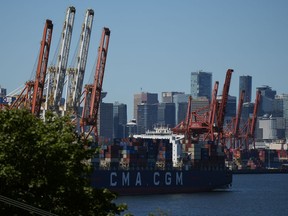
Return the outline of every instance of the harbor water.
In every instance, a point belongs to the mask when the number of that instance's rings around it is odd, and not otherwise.
[[[118,203],[126,203],[128,206],[128,210],[124,213],[130,213],[136,216],[161,215],[174,216],[232,216],[237,215],[254,216],[258,215],[265,216],[275,215],[280,216],[288,216],[288,174],[239,174],[233,176],[233,184],[231,189],[210,192],[189,194],[157,195],[135,196],[124,196],[120,197],[115,201]]]

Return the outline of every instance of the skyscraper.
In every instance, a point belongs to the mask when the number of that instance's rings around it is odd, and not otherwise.
[[[241,94],[241,93],[244,89],[245,92],[244,101],[244,103],[249,102],[249,103],[251,102],[252,90],[252,77],[248,75],[246,76],[240,76],[239,79],[239,98]]]
[[[175,127],[175,103],[159,103],[158,106],[158,118],[157,123],[163,126],[174,127]]]
[[[182,121],[185,117],[187,112],[187,106],[190,94],[178,94],[173,96],[173,100],[175,104],[175,123],[176,125]]]
[[[128,105],[117,102],[116,101],[113,105],[113,120],[114,124],[113,137],[116,138],[123,138],[127,136],[126,132],[127,116],[127,106]]]
[[[101,95],[101,100],[99,112],[98,117],[98,134],[100,139],[112,139],[113,137],[113,104],[111,103],[104,103],[102,100],[106,97],[107,93],[108,92],[102,92]]]
[[[162,102],[165,103],[174,103],[173,96],[174,98],[174,95],[182,94],[182,95],[186,93],[183,92],[162,92]]]
[[[207,97],[209,101],[211,101],[212,87],[212,73],[208,72],[205,72],[200,71],[196,72],[191,72],[191,94],[192,98],[205,97]]]
[[[0,97],[5,97],[7,92],[8,91],[4,88],[1,88],[1,85],[0,87]]]
[[[113,103],[103,103],[103,101],[100,105],[99,122],[100,128],[98,132],[100,138],[108,139],[112,139],[113,137]]]
[[[260,101],[258,115],[263,116],[261,115],[267,114],[272,115],[270,114],[274,114],[274,103],[275,97],[277,93],[276,90],[272,90],[272,88],[268,86],[263,86],[255,88],[257,89],[255,90],[261,92],[261,99]]]
[[[138,120],[137,119],[137,107],[138,105],[143,103],[148,104],[158,104],[158,95],[159,94],[155,93],[142,92],[138,94],[134,94],[134,119]]]
[[[137,105],[137,130],[138,134],[143,134],[148,130],[152,130],[154,125],[157,123],[158,105],[159,104],[151,104],[144,103]]]

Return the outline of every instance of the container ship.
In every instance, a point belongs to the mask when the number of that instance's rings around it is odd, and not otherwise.
[[[115,139],[113,144],[101,145],[99,155],[92,160],[94,169],[92,176],[92,186],[96,188],[107,188],[111,191],[121,195],[165,194],[180,193],[187,193],[207,191],[218,189],[229,188],[232,183],[232,172],[225,166],[225,156],[222,147],[211,141],[200,141],[193,143],[188,142],[183,135],[175,134],[167,128],[161,127],[142,135],[135,135],[132,137],[124,139]]]

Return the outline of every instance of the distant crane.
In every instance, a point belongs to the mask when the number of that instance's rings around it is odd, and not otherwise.
[[[190,110],[193,103],[190,98],[189,100],[187,113],[186,120],[180,123],[172,129],[174,133],[186,134],[187,139],[189,144],[191,144],[191,141],[196,142],[200,140],[218,141],[221,137],[223,132],[223,126],[226,106],[228,98],[230,82],[231,82],[231,77],[233,70],[228,68],[222,94],[222,99],[220,105],[217,99],[217,95],[219,82],[215,82],[214,88],[212,94],[212,98],[210,106],[203,107],[195,111],[191,112]]]
[[[90,39],[93,21],[94,15],[94,11],[91,9],[87,9],[80,37],[80,43],[78,49],[78,51],[76,67],[68,68],[66,76],[67,78],[67,82],[65,96],[64,113],[68,112],[72,114],[78,114],[78,109],[80,105],[80,100],[82,92],[83,83],[86,65],[88,54]]]
[[[84,96],[84,102],[81,120],[80,121],[81,131],[84,136],[84,140],[86,140],[93,130],[94,131],[95,141],[98,142],[98,115],[101,99],[102,86],[103,82],[104,75],[107,56],[110,37],[110,32],[109,28],[104,27],[102,33],[100,44],[98,51],[98,55],[95,73],[94,80],[93,84],[85,85]],[[91,126],[87,134],[85,134],[86,126]]]
[[[63,90],[67,65],[69,54],[71,41],[74,22],[75,13],[76,11],[75,7],[71,6],[67,8],[66,15],[61,36],[61,41],[56,65],[51,65],[48,69],[48,75],[46,91],[46,101],[44,110],[51,110],[55,111],[59,114],[59,108]]]
[[[236,117],[233,118],[229,124],[228,123],[224,129],[224,132],[225,146],[227,146],[228,139],[230,143],[230,148],[235,149],[236,145],[236,141],[238,142],[240,138],[239,135],[239,129],[241,117],[243,104],[245,95],[245,91],[243,90],[242,89],[238,102],[238,106],[237,110]]]
[[[252,118],[249,117],[245,125],[240,129],[239,130],[239,138],[241,138],[240,148],[242,148],[242,139],[244,139],[245,143],[245,148],[248,149],[249,149],[249,144],[251,144],[252,143],[255,150],[255,130],[257,119],[257,115],[261,98],[261,91],[257,90],[256,95],[253,112],[252,117]],[[249,140],[252,139],[252,141]]]
[[[225,83],[224,84],[222,94],[222,98],[220,103],[217,117],[218,135],[219,135],[218,138],[220,138],[220,142],[222,142],[223,136],[223,131],[224,119],[226,112],[226,108],[228,100],[230,84],[231,83],[231,79],[233,70],[232,69],[228,69],[226,73]]]
[[[257,115],[260,102],[261,98],[261,91],[257,91],[256,98],[255,97],[255,102],[254,106],[252,119],[248,119],[250,120],[249,122],[249,126],[250,126],[248,131],[246,135],[246,140],[247,140],[249,139],[247,138],[252,138],[253,140],[253,146],[255,150],[255,131],[257,119]],[[246,141],[246,142],[247,144],[248,142]]]
[[[39,117],[40,115],[41,105],[43,98],[43,93],[46,75],[46,73],[48,61],[53,29],[53,25],[51,20],[46,20],[45,27],[44,25],[43,35],[41,43],[40,51],[37,68],[35,80],[26,82],[24,89],[22,91],[18,97],[10,107],[10,109],[14,108],[18,108],[22,106],[23,105],[26,107],[30,108],[32,113],[37,116]]]

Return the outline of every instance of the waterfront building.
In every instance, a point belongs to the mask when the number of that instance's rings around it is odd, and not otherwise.
[[[191,95],[193,99],[195,99],[199,97],[207,97],[209,101],[211,101],[212,87],[212,73],[208,72],[199,71],[197,72],[191,72]]]
[[[258,125],[256,133],[256,139],[261,140],[268,142],[279,139],[284,139],[285,137],[285,119],[282,117],[274,117],[271,115],[264,115],[263,117],[259,117],[258,121]]]
[[[242,91],[244,90],[245,92],[244,103],[249,102],[251,102],[252,90],[252,77],[248,75],[246,76],[240,76],[239,79],[239,98],[240,96]]]

